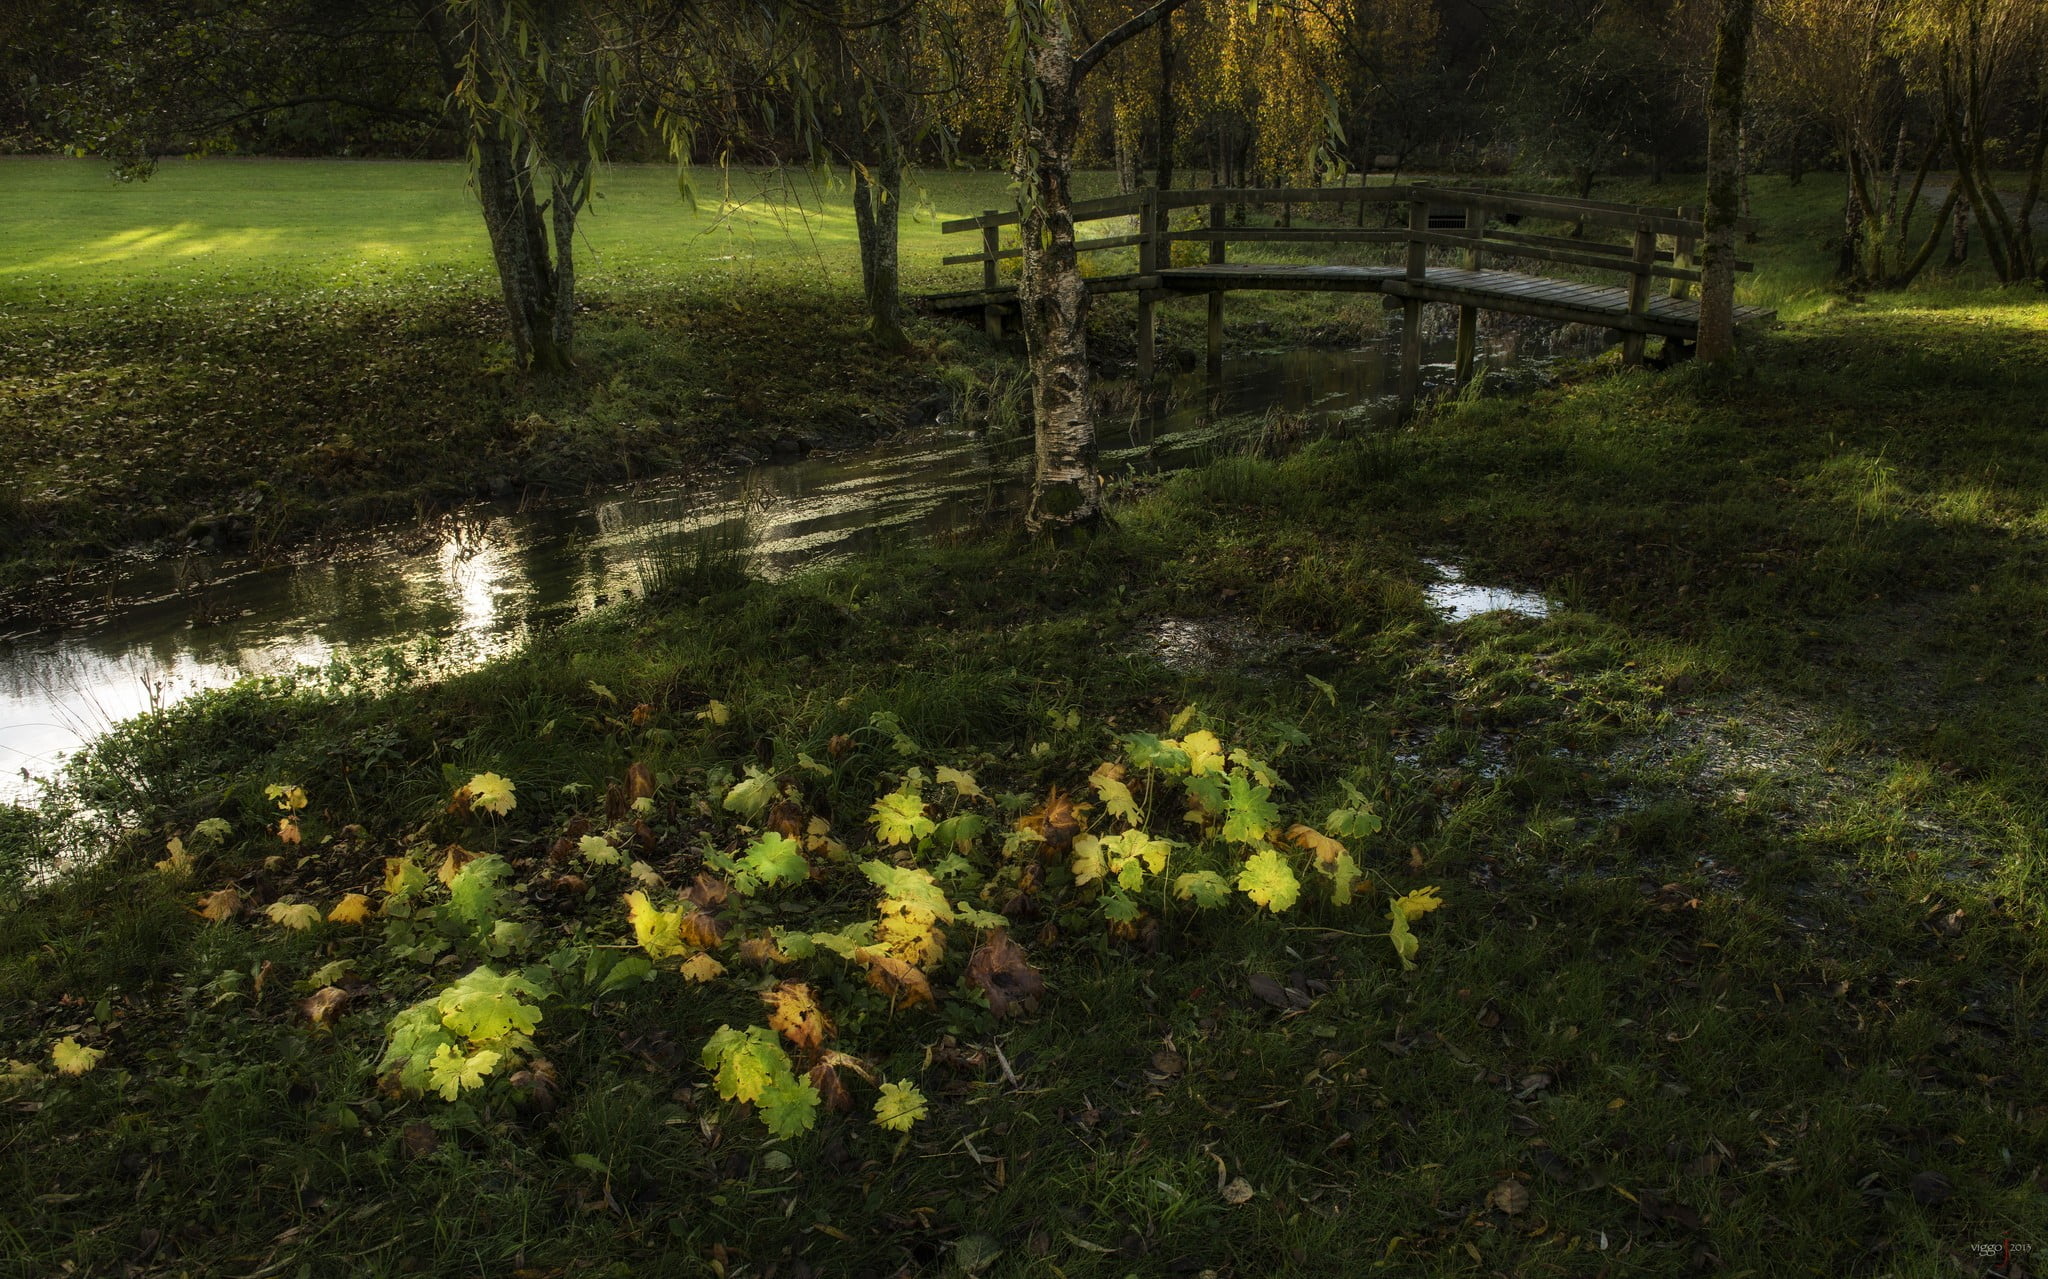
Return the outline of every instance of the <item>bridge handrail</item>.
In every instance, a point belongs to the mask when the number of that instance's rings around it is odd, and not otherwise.
[[[1138,215],[1138,232],[1078,240],[1077,253],[1138,246],[1146,276],[1172,261],[1167,249],[1174,240],[1209,243],[1211,264],[1224,263],[1226,243],[1382,243],[1407,245],[1410,275],[1425,271],[1427,248],[1465,249],[1474,267],[1483,253],[1628,274],[1638,295],[1652,278],[1684,284],[1700,281],[1702,272],[1690,265],[1704,228],[1695,210],[1653,208],[1480,187],[1416,183],[1405,186],[1242,189],[1192,189],[1149,191],[1076,203],[1072,208],[1076,224]],[[1228,227],[1221,213],[1233,203],[1350,203],[1367,204],[1407,204],[1411,213],[1407,229],[1312,227]],[[1019,223],[1019,212],[990,210],[976,217],[943,222],[942,234],[981,229],[984,243],[980,252],[945,256],[944,265],[983,264],[987,288],[996,287],[996,262],[1021,257],[1021,249],[1000,246],[999,228]],[[1530,217],[1633,231],[1633,245],[1620,245],[1490,227],[1496,216]],[[1170,209],[1208,207],[1207,227],[1171,229]],[[1465,228],[1431,228],[1432,213],[1462,211]],[[1736,270],[1752,271],[1755,264],[1739,260]],[[1658,243],[1666,235],[1673,241],[1670,250]]]

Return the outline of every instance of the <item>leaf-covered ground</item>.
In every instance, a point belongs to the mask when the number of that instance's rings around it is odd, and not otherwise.
[[[0,1264],[24,1274],[844,1274],[1984,1274],[2009,1238],[2022,1274],[2048,1246],[2048,1126],[2041,954],[2048,763],[2048,308],[2035,296],[1926,293],[1877,305],[1820,305],[1734,375],[1604,373],[1529,399],[1460,405],[1396,430],[1275,460],[1236,456],[1122,498],[1119,530],[1083,547],[1035,551],[1003,540],[876,559],[783,585],[727,585],[601,614],[483,672],[396,692],[243,687],[127,728],[80,768],[70,802],[112,814],[111,857],[12,911],[0,939],[0,1056],[36,1067],[0,1104]],[[998,1021],[969,981],[965,935],[929,966],[936,1006],[899,1008],[856,967],[828,954],[690,983],[678,974],[549,1007],[533,1038],[554,1078],[394,1097],[376,1078],[394,1015],[459,979],[472,960],[393,949],[388,917],[289,930],[266,907],[385,897],[387,858],[458,835],[507,859],[539,942],[635,947],[622,892],[673,901],[732,829],[723,798],[750,766],[787,780],[856,854],[905,766],[964,768],[992,795],[1081,794],[1127,733],[1165,735],[1191,702],[1205,727],[1274,766],[1287,811],[1322,815],[1361,793],[1384,825],[1347,843],[1385,892],[1439,887],[1411,973],[1388,946],[1383,896],[1342,910],[1309,893],[1283,915],[1148,901],[1139,927],[1117,929],[1071,887],[1017,933],[1047,985],[1034,1012]],[[846,1052],[929,1102],[906,1136],[857,1109],[784,1141],[719,1090],[699,1054],[718,1029],[766,1022],[756,984],[809,981]],[[634,793],[634,765],[658,782],[632,853],[667,889],[550,861],[558,839]],[[1551,615],[1445,622],[1424,603],[1432,558],[1554,599]],[[823,881],[780,887],[734,927],[806,927],[874,911],[876,885],[837,864]],[[518,806],[490,820],[448,811],[451,790],[483,773],[514,781]],[[303,843],[279,844],[277,782],[304,787]],[[349,997],[324,1028],[300,1002],[331,984]],[[105,1057],[69,1076],[52,1054],[67,1040]],[[153,868],[176,835],[192,862],[187,880]],[[209,923],[200,900],[231,887],[240,913]]]

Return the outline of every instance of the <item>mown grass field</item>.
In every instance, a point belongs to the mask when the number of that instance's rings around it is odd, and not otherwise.
[[[775,586],[704,575],[678,596],[608,611],[486,670],[417,688],[243,687],[129,726],[84,763],[55,806],[110,814],[104,862],[13,909],[0,933],[0,1057],[38,1066],[0,1105],[0,1273],[716,1275],[1983,1275],[2009,1239],[2025,1273],[2048,1247],[2042,924],[2048,839],[2048,302],[1951,283],[1859,303],[1824,293],[1813,264],[1831,196],[1812,178],[1756,248],[1797,315],[1733,373],[1596,371],[1555,392],[1442,407],[1411,425],[1278,458],[1235,456],[1119,497],[1117,530],[1064,550],[989,541],[892,555]],[[1154,900],[1122,931],[1058,858],[1014,923],[1048,985],[1037,1013],[999,1022],[963,979],[972,928],[931,965],[937,1007],[892,1011],[855,966],[825,953],[759,970],[728,949],[728,974],[551,1002],[535,1039],[557,1074],[548,1098],[493,1080],[455,1104],[380,1090],[375,1070],[392,1016],[469,966],[395,954],[386,919],[288,932],[259,913],[270,903],[382,896],[386,858],[454,841],[507,858],[535,941],[509,965],[570,945],[630,946],[624,869],[551,861],[551,847],[641,763],[660,779],[637,856],[674,889],[745,840],[722,798],[747,764],[787,779],[856,857],[871,855],[870,804],[911,766],[969,768],[991,796],[1019,796],[947,884],[992,910],[1036,852],[1005,856],[996,837],[1055,788],[1093,802],[1087,778],[1129,732],[1163,734],[1189,704],[1197,727],[1272,764],[1282,813],[1314,822],[1358,788],[1384,825],[1349,845],[1375,887],[1340,909],[1316,877],[1284,915]],[[717,1094],[697,1052],[719,1026],[758,1024],[769,978],[809,980],[839,1025],[837,1046],[922,1089],[931,1113],[902,1139],[851,1113],[787,1141]],[[822,853],[819,879],[726,905],[734,930],[823,927],[874,909],[869,880]],[[1552,614],[1446,623],[1424,605],[1429,558],[1552,597]],[[1386,899],[1435,884],[1445,905],[1417,922],[1417,970],[1403,971],[1386,939]],[[482,770],[513,779],[519,806],[495,822],[449,814],[450,789]],[[331,1029],[311,1028],[298,1005],[321,970],[352,997]],[[279,844],[270,782],[306,788],[305,842]],[[51,1046],[67,1035],[108,1055],[86,1075],[52,1075]],[[1218,635],[1211,657],[1167,663],[1160,634]],[[219,924],[197,917],[199,896],[233,886],[249,909]],[[172,836],[188,841],[189,878],[154,870]]]

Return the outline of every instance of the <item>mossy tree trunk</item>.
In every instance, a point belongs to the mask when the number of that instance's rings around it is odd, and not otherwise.
[[[1723,0],[1716,42],[1715,61],[1709,99],[1708,182],[1702,253],[1702,282],[1697,358],[1710,362],[1727,362],[1735,353],[1734,298],[1738,225],[1741,215],[1741,134],[1748,48],[1754,21],[1755,0]]]

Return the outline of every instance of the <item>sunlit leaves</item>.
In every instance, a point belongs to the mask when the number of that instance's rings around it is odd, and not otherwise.
[[[238,914],[242,907],[242,900],[238,890],[229,886],[201,896],[198,905],[198,913],[211,923],[222,923]]]
[[[1134,766],[1145,769],[1154,769],[1176,774],[1187,772],[1191,757],[1176,743],[1165,741],[1152,734],[1134,733],[1124,737],[1126,756]]]
[[[1428,886],[1408,893],[1390,902],[1390,910],[1398,911],[1410,922],[1441,907],[1443,903],[1439,895],[1440,890],[1435,886]]]
[[[786,1073],[772,1079],[757,1100],[757,1111],[772,1136],[785,1139],[797,1136],[814,1127],[821,1100],[820,1092],[807,1081]]]
[[[307,807],[309,798],[300,786],[281,783],[274,783],[266,786],[264,793],[266,797],[274,801],[279,809],[287,813],[295,813]]]
[[[593,865],[618,865],[622,859],[621,853],[606,838],[596,835],[585,835],[580,837],[577,846],[578,854]]]
[[[860,868],[865,876],[882,890],[888,899],[915,907],[941,922],[949,922],[953,916],[945,894],[928,871],[914,867],[899,867],[876,860],[862,862]]]
[[[962,798],[982,798],[983,794],[973,775],[952,767],[941,765],[935,769],[935,779],[939,784],[952,784]]]
[[[483,965],[462,978],[435,999],[435,1006],[445,1027],[475,1043],[524,1042],[524,1037],[531,1035],[543,1018],[539,1003],[543,993],[518,972],[501,974]]]
[[[1088,780],[1103,803],[1104,810],[1112,817],[1133,825],[1142,824],[1143,814],[1131,791],[1124,781],[1122,767],[1112,763],[1104,763],[1097,766]]]
[[[683,912],[681,908],[665,911],[655,907],[645,892],[635,891],[623,895],[637,944],[651,957],[657,960],[685,953],[688,949],[680,936]]]
[[[1176,746],[1187,755],[1189,775],[1196,776],[1219,773],[1224,770],[1225,762],[1220,741],[1214,734],[1206,730],[1189,734],[1178,742],[1168,741],[1167,746]]]
[[[1390,902],[1388,912],[1390,927],[1389,938],[1405,970],[1415,968],[1414,957],[1419,949],[1419,942],[1410,928],[1412,922],[1442,906],[1437,887],[1431,886],[1410,892]]]
[[[723,1099],[755,1103],[778,1077],[789,1077],[792,1073],[790,1058],[777,1041],[775,1032],[766,1027],[752,1026],[741,1032],[723,1024],[708,1040],[700,1054],[702,1064],[713,1072],[715,1089]]]
[[[1182,900],[1192,900],[1200,909],[1213,909],[1225,905],[1231,896],[1231,885],[1220,873],[1211,870],[1179,874],[1174,883],[1174,895]]]
[[[510,865],[497,855],[488,855],[469,862],[448,882],[450,907],[455,915],[474,929],[483,929],[494,923],[501,912],[502,882],[511,875]]]
[[[724,965],[709,954],[699,953],[692,955],[679,966],[679,971],[686,980],[699,984],[708,982],[722,975],[727,971]]]
[[[724,808],[749,820],[757,819],[775,798],[777,791],[776,777],[753,766],[748,766],[745,778],[729,789],[722,802]]]
[[[402,899],[425,887],[429,881],[427,873],[408,857],[388,857],[385,862],[384,890],[388,898],[395,900]]]
[[[802,982],[783,982],[761,995],[769,1010],[768,1025],[783,1035],[794,1047],[807,1052],[817,1052],[833,1037],[834,1027],[831,1019],[819,1005],[810,987]]]
[[[1299,897],[1300,884],[1293,870],[1277,852],[1268,849],[1255,853],[1247,859],[1237,878],[1237,887],[1256,904],[1278,914],[1290,909]]]
[[[462,788],[461,794],[467,794],[470,808],[501,816],[516,808],[515,784],[492,771],[474,775]]]
[[[105,1055],[105,1051],[80,1045],[75,1036],[66,1036],[54,1045],[52,1051],[52,1064],[60,1074],[70,1076],[82,1075],[96,1068]]]
[[[916,793],[906,790],[898,790],[882,797],[874,803],[872,810],[878,840],[885,846],[897,846],[910,844],[932,833],[937,825],[926,815],[924,801]]]
[[[444,1044],[439,1047],[429,1064],[429,1080],[432,1087],[445,1101],[453,1101],[463,1091],[479,1087],[503,1058],[503,1054],[495,1050],[483,1050],[466,1055],[456,1050],[453,1046]]]
[[[1226,818],[1223,829],[1224,839],[1252,845],[1261,842],[1274,832],[1279,819],[1278,810],[1270,801],[1271,790],[1268,786],[1257,785],[1243,774],[1233,773],[1228,776],[1225,803]]]
[[[908,1132],[914,1124],[928,1116],[927,1100],[910,1080],[883,1083],[875,1107],[873,1122],[882,1128],[894,1131]]]
[[[167,857],[154,863],[154,868],[161,873],[176,879],[185,879],[190,877],[194,867],[194,860],[181,839],[174,837],[167,841],[166,847]]]
[[[318,907],[310,904],[278,902],[267,907],[265,913],[272,922],[293,931],[307,931],[320,922],[322,916]]]
[[[811,872],[799,841],[774,832],[769,832],[756,839],[739,859],[736,886],[742,893],[751,893],[759,887],[802,882]]]
[[[370,900],[366,895],[359,893],[348,893],[326,915],[328,922],[350,925],[366,923],[371,915]]]

